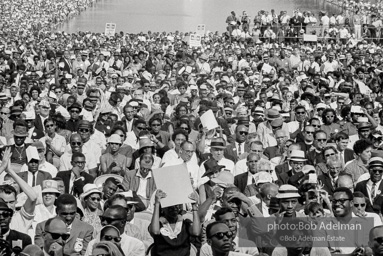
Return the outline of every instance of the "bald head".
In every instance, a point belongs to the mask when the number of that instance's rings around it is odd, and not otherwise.
[[[354,185],[353,180],[351,175],[343,174],[341,175],[339,175],[337,182],[337,187],[344,187],[349,188],[352,192],[354,189]]]

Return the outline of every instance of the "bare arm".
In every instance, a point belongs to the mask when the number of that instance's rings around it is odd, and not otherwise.
[[[155,197],[154,211],[153,214],[150,226],[149,227],[149,232],[152,234],[159,235],[160,233],[160,223],[159,219],[160,209],[160,199],[166,197],[166,194],[161,190],[157,190]]]

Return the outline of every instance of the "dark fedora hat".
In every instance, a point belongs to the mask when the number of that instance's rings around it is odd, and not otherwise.
[[[215,159],[211,158],[206,161],[205,161],[204,165],[205,169],[205,173],[201,176],[204,177],[210,175],[216,172],[218,172],[222,169],[226,167],[222,165],[218,165],[218,163]]]

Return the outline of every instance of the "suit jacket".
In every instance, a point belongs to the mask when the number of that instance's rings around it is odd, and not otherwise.
[[[381,194],[380,194],[376,196],[373,202],[369,201],[371,200],[366,200],[366,212],[374,212],[378,214],[380,213],[381,207],[383,203],[383,195]],[[355,191],[355,192],[358,191],[364,194],[366,198],[369,198],[369,195],[367,189],[367,183],[370,179],[359,182],[359,183],[356,184]],[[378,189],[379,191],[383,191],[383,182],[381,182],[379,187]]]
[[[281,156],[281,152],[280,154],[278,146],[271,146],[273,147],[268,147],[265,149],[263,154],[270,160],[271,159],[278,156]]]
[[[65,193],[69,193],[71,192],[76,196],[78,196],[83,193],[83,188],[85,184],[92,183],[94,182],[94,177],[84,171],[79,174],[85,179],[80,179],[76,180],[73,184],[73,191],[69,191],[69,185],[71,174],[71,170],[67,170],[69,171],[61,171],[57,173],[57,177],[58,177],[62,178],[65,186]]]
[[[69,239],[66,242],[64,248],[64,255],[69,255],[73,256],[78,255],[85,255],[88,244],[92,239],[94,228],[90,225],[84,222],[77,219],[74,219],[71,226]],[[44,233],[44,229],[46,221],[38,223],[36,227],[36,231],[34,241],[35,245],[40,246],[38,247],[43,248],[44,244],[44,239],[43,237]],[[81,252],[76,252],[74,248],[75,244],[80,239],[82,239],[81,242],[83,246]]]
[[[333,193],[335,189],[332,184],[331,177],[326,173],[323,174],[318,176],[318,179],[323,186],[323,189],[329,193],[329,195],[333,195]]]
[[[235,176],[234,179],[234,185],[239,188],[242,193],[244,193],[245,189],[247,185],[248,176],[248,172],[246,172]]]
[[[33,141],[41,139],[45,135],[43,130],[37,129],[36,126],[33,130],[31,138]]]
[[[306,154],[306,158],[308,159],[308,163],[307,164],[315,166],[316,165],[319,163],[324,163],[325,161],[322,153],[317,153],[315,149],[310,151]]]
[[[244,158],[238,156],[237,148],[236,147],[235,142],[232,143],[227,145],[226,150],[225,148],[224,153],[225,157],[231,160],[235,163],[239,160]],[[244,152],[242,152],[241,156],[242,156],[249,151],[249,144],[245,142],[244,143]]]
[[[138,171],[138,169],[131,171],[126,171],[123,182],[122,183],[123,187],[128,190],[133,190],[131,191],[137,192],[140,184],[140,178],[137,176],[136,175]],[[156,189],[156,185],[153,176],[152,177],[148,179],[146,190],[146,198],[151,198],[152,195],[157,188]]]
[[[352,149],[346,148],[344,151],[344,163],[347,163],[349,161],[354,160],[354,151]]]
[[[42,187],[43,181],[46,180],[52,179],[52,177],[50,173],[44,171],[40,171],[40,169],[37,174],[35,182],[36,186],[39,185]],[[26,182],[28,182],[28,171],[25,171],[23,172],[16,173]]]
[[[36,115],[36,117],[34,123],[35,130],[39,130],[37,131],[44,133],[44,127],[40,114]],[[43,134],[42,138],[44,136]]]
[[[66,73],[72,73],[71,71],[72,67],[72,63],[71,65],[70,60],[68,60],[63,57],[61,57],[59,61],[60,64],[61,62],[64,63],[64,67],[62,68],[61,69],[61,70],[66,71],[68,72]]]
[[[31,237],[28,235],[15,230],[10,230],[10,231],[6,239],[6,240],[12,247],[12,241],[22,240],[22,248],[20,249],[23,249],[28,245],[32,244]]]

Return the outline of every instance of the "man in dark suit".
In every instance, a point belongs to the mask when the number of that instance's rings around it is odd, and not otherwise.
[[[129,132],[133,130],[133,124],[136,118],[134,118],[134,109],[132,105],[126,104],[124,107],[123,111],[124,115],[121,120],[124,124],[124,129],[125,127],[126,132]]]
[[[301,151],[302,150],[306,152],[312,147],[314,139],[315,128],[312,126],[306,126],[304,129],[303,133],[302,131],[303,137],[303,141],[299,142],[298,142],[301,147]]]
[[[74,196],[67,194],[63,194],[58,197],[56,201],[56,207],[57,218],[58,218],[65,222],[66,226],[69,231],[70,235],[66,241],[64,246],[63,253],[65,255],[84,255],[86,251],[88,244],[92,238],[94,228],[90,225],[76,218],[77,202]],[[45,247],[44,246],[44,241],[47,235],[46,232],[50,232],[50,229],[45,229],[47,220],[37,224],[35,236],[34,240],[35,244],[41,248]]]
[[[72,73],[72,63],[70,58],[70,54],[69,51],[64,51],[64,53],[62,57],[60,58],[59,63],[59,68],[61,71],[65,71],[69,74],[70,73]]]
[[[56,253],[61,251],[61,253],[64,245],[65,245],[65,241],[69,238],[70,234],[67,233],[67,227],[64,221],[59,218],[55,217],[55,218],[48,219],[45,223],[44,228],[44,232],[43,236],[44,240],[43,250],[45,254],[43,255],[56,255]]]
[[[259,155],[255,153],[251,153],[247,156],[247,160],[248,172],[243,173],[235,176],[234,179],[234,185],[239,188],[242,193],[244,193],[246,186],[255,183],[255,181],[253,175],[257,173],[257,163],[260,159]]]
[[[337,182],[339,175],[339,174],[342,170],[342,164],[340,158],[336,155],[335,158],[330,158],[327,163],[328,172],[320,175],[318,177],[319,184],[321,184],[322,185],[324,190],[328,192],[329,195],[333,195]]]
[[[59,177],[63,180],[65,187],[65,193],[69,193],[78,196],[83,193],[83,189],[84,185],[89,183],[93,183],[94,179],[91,175],[85,172],[84,169],[86,161],[84,154],[77,152],[73,152],[71,159],[72,169],[67,171],[62,171],[57,173],[57,177]]]
[[[308,164],[316,166],[319,163],[324,163],[325,161],[324,157],[322,153],[323,148],[326,147],[328,138],[327,139],[327,135],[324,131],[320,130],[314,133],[314,141],[313,145],[315,146],[311,148],[311,149],[307,154]]]
[[[35,127],[35,123],[36,116],[34,111],[29,111],[31,112],[24,112],[25,116],[25,120],[28,126],[28,131],[29,135],[28,137],[33,140],[33,141],[38,140],[44,136],[44,131]]]
[[[40,157],[39,156],[37,148],[33,146],[29,146],[26,150],[28,170],[23,172],[17,173],[20,177],[32,187],[40,185],[41,186],[43,185],[43,181],[52,179],[52,175],[47,172],[39,170]]]
[[[288,137],[284,131],[280,129],[275,132],[275,137],[277,141],[277,146],[268,147],[264,150],[264,154],[268,159],[269,160],[275,157],[282,156],[284,152],[285,147],[284,147],[286,140],[287,142]]]
[[[353,160],[354,158],[354,151],[351,149],[347,148],[347,146],[349,142],[349,135],[343,132],[340,132],[336,134],[335,138],[335,142],[337,146],[336,149],[338,150],[341,162],[342,162],[343,166],[349,161]]]
[[[31,238],[28,235],[15,230],[10,229],[10,224],[14,211],[8,207],[8,206],[4,201],[3,199],[0,199],[0,214],[1,218],[0,223],[0,227],[2,238],[3,239],[8,242],[12,249],[17,249],[14,247],[19,247],[20,251],[26,247],[28,245],[32,244]],[[3,255],[12,255],[12,251],[8,253],[10,254],[6,253]]]
[[[43,133],[45,132],[44,122],[49,116],[51,110],[51,106],[49,102],[47,100],[43,99],[44,100],[41,100],[38,106],[40,111],[38,115],[37,114],[35,120],[34,125],[35,129],[36,129]]]
[[[382,175],[383,171],[383,158],[379,157],[374,157],[370,159],[368,167],[370,175],[369,179],[357,183],[355,188],[355,192],[358,191],[362,192],[367,199],[368,197],[366,208],[366,212],[374,212],[378,214],[380,213],[383,200],[383,196],[380,191],[383,191]]]
[[[236,160],[233,162],[237,162],[243,154],[249,151],[249,147],[248,143],[246,143],[247,136],[249,132],[249,128],[245,125],[241,124],[241,125],[236,126],[235,133],[235,138],[234,142],[228,145],[224,152],[225,155],[231,156],[227,158],[232,159]]]

